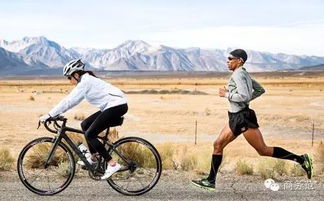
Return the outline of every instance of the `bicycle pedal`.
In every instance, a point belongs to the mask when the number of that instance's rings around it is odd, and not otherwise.
[[[91,179],[98,181],[101,181],[101,176],[104,174],[99,174],[97,173],[93,174],[90,170],[89,173],[89,175]]]

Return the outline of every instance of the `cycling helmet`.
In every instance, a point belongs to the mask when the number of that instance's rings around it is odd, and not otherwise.
[[[83,71],[84,69],[85,64],[80,60],[82,59],[74,59],[76,60],[72,60],[65,65],[63,69],[63,75],[66,76],[71,76],[74,72],[79,71]]]

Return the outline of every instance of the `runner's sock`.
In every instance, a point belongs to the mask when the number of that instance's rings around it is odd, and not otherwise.
[[[216,179],[217,172],[220,165],[222,161],[222,155],[215,155],[213,154],[212,156],[211,167],[209,175],[207,178],[207,180],[211,182],[211,183],[215,183]]]
[[[301,156],[294,154],[280,147],[274,147],[273,150],[273,155],[272,157],[283,159],[285,159],[292,160],[301,164],[303,164],[304,160]]]

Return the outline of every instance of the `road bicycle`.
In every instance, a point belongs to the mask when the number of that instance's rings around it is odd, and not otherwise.
[[[44,122],[45,128],[50,132],[55,133],[54,137],[42,137],[31,141],[23,148],[19,155],[17,165],[18,174],[21,181],[28,190],[40,195],[54,195],[66,189],[73,179],[75,175],[76,169],[75,159],[78,158],[83,161],[90,177],[95,180],[99,181],[107,166],[107,162],[100,154],[96,154],[97,162],[91,165],[87,160],[84,153],[80,151],[77,145],[72,138],[68,136],[66,132],[72,132],[80,134],[85,134],[80,130],[66,126],[67,118],[60,116],[50,118]],[[118,126],[122,125],[124,117],[109,123],[106,130],[105,136],[98,136],[98,138],[105,146],[112,158],[119,163],[122,167],[119,171],[112,175],[107,181],[110,186],[119,193],[130,196],[143,194],[151,190],[158,182],[162,172],[162,167],[161,158],[157,150],[151,143],[144,139],[137,137],[128,137],[122,138],[113,143],[109,141],[108,136],[110,127]]]

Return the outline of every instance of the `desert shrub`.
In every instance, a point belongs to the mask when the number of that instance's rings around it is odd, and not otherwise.
[[[85,115],[83,114],[75,114],[74,117],[75,120],[82,121],[85,119]]]
[[[210,170],[211,158],[210,149],[205,149],[201,146],[197,146],[180,144],[165,143],[158,146],[157,148],[160,154],[162,159],[163,169],[171,169],[189,171],[194,171],[198,173],[204,174],[206,170]]]
[[[306,174],[302,167],[298,164],[294,164],[291,168],[290,170],[290,174],[293,176],[302,176],[306,175]]]
[[[196,154],[186,154],[182,159],[181,157],[180,165],[181,169],[185,171],[188,171],[196,169],[198,163],[197,156]]]
[[[25,162],[24,166],[27,168],[43,168],[43,166],[46,160],[47,160],[48,154],[53,144],[51,143],[42,143],[35,145],[32,150],[29,151],[28,155],[25,156]],[[55,152],[55,153],[52,157],[50,164],[50,165],[57,166],[61,163],[67,161],[68,159],[66,153],[63,149],[58,147]]]
[[[253,173],[253,167],[250,163],[249,165],[246,161],[242,161],[240,160],[236,163],[236,167],[235,169],[237,174],[242,175],[252,175]]]
[[[261,160],[258,164],[257,167],[257,171],[263,179],[273,178],[275,177],[275,173],[273,169],[273,164],[274,166],[273,160],[269,159],[263,159],[265,160]]]
[[[318,146],[315,151],[315,155],[314,159],[315,159],[314,163],[315,163],[317,167],[316,168],[316,174],[320,175],[324,173],[324,142],[323,144],[322,140]]]
[[[69,132],[68,134],[67,132],[68,137],[77,145],[82,143],[85,144],[86,144],[85,139],[83,134],[81,134]]]
[[[318,162],[319,161],[321,162],[319,167],[321,168],[320,172],[319,172],[320,174],[324,173],[324,145],[321,140],[320,146],[318,148],[317,153],[319,158]]]
[[[209,108],[205,108],[205,115],[207,116],[211,115],[211,110]]]
[[[8,171],[12,169],[14,164],[14,159],[11,154],[9,150],[10,149],[5,148],[1,148],[0,151],[0,171]]]
[[[258,172],[263,179],[274,178],[284,175],[289,173],[289,166],[288,166],[286,161],[272,158],[268,158],[263,160],[258,164]]]
[[[35,98],[32,96],[30,96],[29,99],[31,101],[35,101]]]
[[[175,167],[175,163],[173,159],[174,153],[175,153],[175,149],[173,145],[171,143],[168,143],[161,145],[157,147],[158,150],[160,154],[162,162],[163,169],[174,169]]]
[[[68,161],[62,161],[64,162],[60,162],[57,167],[56,172],[60,174],[60,176],[64,177],[68,177],[71,173],[70,169],[70,165]]]
[[[281,175],[279,176],[286,175],[289,171],[289,169],[287,165],[286,161],[282,160],[276,160],[274,164],[273,169],[276,174]]]
[[[118,140],[119,138],[119,131],[118,133],[117,129],[113,128],[115,129],[110,130],[109,133],[108,138],[110,142],[114,142]]]
[[[164,89],[160,90],[151,89],[149,90],[147,89],[139,91],[128,91],[125,93],[130,94],[183,94],[200,95],[207,95],[208,93],[200,91],[195,90],[195,91],[184,90],[175,88],[175,89],[168,90]]]
[[[197,157],[197,163],[195,169],[195,171],[199,174],[209,174],[209,172],[211,165],[211,153],[210,149],[202,150],[199,147],[194,153]],[[223,155],[223,160],[221,165],[219,169],[220,171],[222,168],[225,162],[224,157]]]
[[[140,166],[146,167],[150,167],[155,168],[156,166],[155,159],[153,153],[148,148],[141,144],[137,143],[126,143],[124,144],[123,144],[117,148],[118,152],[126,158],[130,159],[134,161]],[[125,162],[119,158],[120,157],[115,154],[113,154],[113,158],[117,158],[118,162],[122,164]]]

